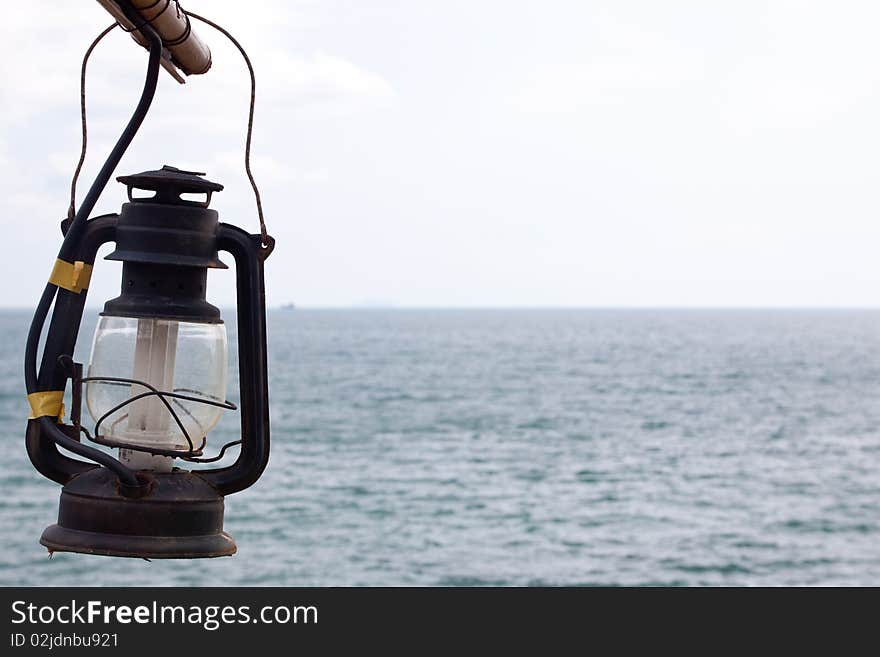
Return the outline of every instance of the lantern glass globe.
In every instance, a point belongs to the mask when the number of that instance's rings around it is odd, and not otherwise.
[[[86,385],[85,399],[89,413],[96,422],[106,414],[99,429],[100,435],[121,443],[167,450],[189,450],[189,443],[162,398],[156,395],[143,396],[111,412],[117,406],[134,397],[156,390],[176,393],[203,400],[222,403],[225,399],[228,373],[226,328],[223,323],[196,323],[171,320],[103,315],[96,329],[87,376],[132,379],[142,383],[111,381],[89,381]],[[223,409],[217,406],[168,396],[167,401],[197,448],[220,419]]]

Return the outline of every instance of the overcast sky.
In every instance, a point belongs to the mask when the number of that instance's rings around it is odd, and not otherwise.
[[[259,76],[253,170],[263,190],[267,221],[279,245],[266,267],[269,303],[343,307],[372,301],[404,306],[874,306],[880,304],[880,161],[880,38],[880,5],[871,2],[741,1],[734,3],[641,0],[512,2],[499,0],[273,1],[188,0],[183,5],[230,28],[252,55]],[[0,46],[2,121],[0,189],[4,202],[3,306],[32,306],[44,284],[59,245],[58,223],[67,210],[67,186],[79,149],[78,80],[82,51],[110,19],[94,0],[33,0],[4,16]],[[180,86],[164,73],[151,115],[117,171],[122,175],[169,164],[200,170],[227,187],[213,199],[222,219],[257,231],[257,220],[241,162],[247,103],[247,78],[237,52],[208,27],[195,25],[214,53],[213,70]],[[80,197],[115,140],[140,92],[147,54],[117,29],[98,49],[89,68],[90,146]],[[118,264],[102,263],[96,268],[89,300],[94,307],[118,292]],[[234,303],[233,274],[212,272],[208,297],[221,306]],[[95,212],[117,211],[124,199],[124,189],[113,181]]]

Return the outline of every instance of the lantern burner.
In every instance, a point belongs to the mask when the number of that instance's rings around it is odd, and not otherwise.
[[[39,542],[51,551],[67,551],[98,555],[153,558],[193,558],[227,556],[236,553],[235,542],[223,529],[224,497],[199,475],[179,470],[168,473],[137,473],[143,485],[139,495],[131,496],[131,491],[124,490],[116,476],[106,468],[96,468],[77,477],[64,487],[60,500],[58,524],[46,527]]]

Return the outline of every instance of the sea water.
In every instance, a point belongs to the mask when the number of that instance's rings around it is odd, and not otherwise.
[[[57,553],[51,561],[37,541],[44,527],[55,522],[60,486],[42,478],[28,463],[23,442],[27,408],[22,380],[22,359],[29,312],[0,312],[0,419],[4,449],[0,461],[0,583],[7,585],[804,585],[879,585],[880,577],[880,311],[467,310],[302,310],[269,312],[272,455],[267,471],[254,487],[226,499],[226,527],[240,546],[235,557],[192,561],[145,561]],[[238,414],[231,411],[209,438],[208,454],[238,436]],[[86,362],[96,312],[90,313],[83,327],[76,357]],[[238,402],[235,375],[229,397]]]

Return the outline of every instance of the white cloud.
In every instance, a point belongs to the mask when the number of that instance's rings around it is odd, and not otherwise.
[[[34,2],[28,12],[15,12],[2,26],[4,57],[0,57],[0,72],[5,83],[0,88],[0,102],[4,107],[2,121],[9,125],[55,109],[77,113],[79,93],[79,61],[91,38],[109,22],[97,3],[86,12],[75,11],[70,5]],[[352,110],[385,105],[394,95],[390,84],[380,73],[367,70],[341,56],[317,50],[308,55],[294,52],[289,46],[269,45],[255,35],[250,40],[240,36],[257,69],[259,109],[271,108],[283,111],[317,105],[333,111]],[[215,65],[207,75],[189,78],[186,85],[176,85],[163,72],[157,102],[170,95],[178,112],[152,113],[150,121],[178,122],[196,116],[196,121],[213,123],[217,129],[240,130],[240,124],[214,117],[219,112],[205,112],[205,108],[222,108],[230,104],[246,107],[249,83],[239,53],[221,36],[203,24],[200,28],[214,53]],[[136,100],[143,74],[145,52],[130,37],[117,29],[105,37],[90,59],[87,87],[90,113],[99,116],[112,110],[114,119],[125,115]],[[247,14],[251,18],[233,31],[249,32],[264,29],[265,11]],[[279,17],[287,12],[278,8]]]
[[[303,170],[297,169],[273,156],[252,154],[251,161],[251,168],[259,185],[272,186],[306,185],[323,184],[329,181],[329,169],[325,167]],[[211,175],[220,180],[236,180],[245,176],[243,152],[225,152],[215,156],[205,167],[211,169]]]
[[[330,100],[338,98],[363,98],[384,99],[393,95],[389,83],[380,75],[360,68],[344,58],[321,52],[315,52],[308,56],[296,55],[280,49],[265,54],[261,78],[274,82],[266,88],[267,97],[274,101],[307,102],[311,100]]]
[[[603,14],[594,18],[581,41],[562,58],[554,58],[552,62],[533,65],[527,69],[509,99],[509,104],[520,111],[540,113],[567,113],[580,111],[589,106],[627,102],[633,94],[675,90],[702,79],[705,74],[703,53],[659,32]]]
[[[185,6],[230,27],[252,56],[259,82],[252,164],[279,250],[267,269],[270,291],[306,304],[344,303],[359,298],[390,298],[400,304],[792,304],[876,303],[877,203],[873,191],[880,142],[877,25],[880,6],[856,0],[833,12],[821,1],[747,0],[737,3],[549,0],[541,5],[497,0],[352,3],[345,0],[186,0]],[[6,291],[5,304],[33,303],[58,245],[57,223],[66,209],[68,180],[79,149],[78,62],[91,37],[108,21],[98,3],[34,0],[1,25],[0,189],[9,239],[22,246],[9,255],[7,266],[22,283]],[[249,84],[239,53],[210,29],[200,28],[214,55],[214,70],[179,86],[163,74],[155,105],[117,174],[170,164],[204,171],[227,188],[213,200],[223,219],[255,229],[253,199],[241,164]],[[89,77],[90,152],[80,187],[80,197],[124,124],[140,90],[146,53],[116,33],[96,52]],[[96,211],[115,211],[125,195],[113,182]],[[210,292],[218,304],[234,301],[230,285],[217,284]],[[115,285],[98,275],[91,303]]]

